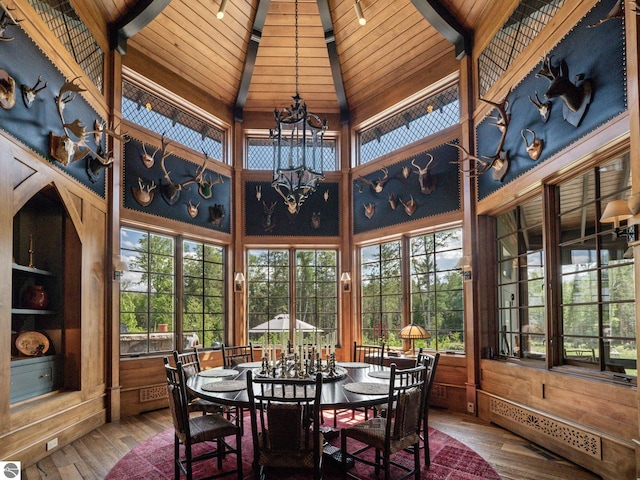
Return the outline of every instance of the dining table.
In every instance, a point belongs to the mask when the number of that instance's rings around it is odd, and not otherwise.
[[[321,401],[322,410],[351,409],[376,406],[388,402],[388,393],[391,368],[360,362],[336,362],[335,376],[323,372],[323,381]],[[187,389],[191,395],[220,404],[244,408],[249,408],[249,403],[246,380],[247,376],[247,371],[252,370],[254,379],[265,375],[261,362],[248,362],[237,365],[232,368],[216,368],[203,370],[187,380]]]

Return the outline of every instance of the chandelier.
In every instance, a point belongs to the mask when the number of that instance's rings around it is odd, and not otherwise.
[[[292,98],[294,102],[290,107],[281,109],[275,108],[274,113],[276,127],[270,130],[270,137],[273,143],[273,177],[272,186],[284,200],[290,214],[297,214],[305,200],[315,191],[320,181],[324,180],[323,169],[324,134],[328,127],[326,119],[322,121],[318,115],[307,111],[306,105],[298,91],[298,0],[295,4],[295,83],[296,93]]]

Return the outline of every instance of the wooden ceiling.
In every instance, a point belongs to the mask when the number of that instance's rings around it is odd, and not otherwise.
[[[325,2],[313,0],[298,0],[298,91],[312,111],[338,114],[345,103],[349,110],[361,106],[377,96],[386,94],[408,78],[436,64],[446,56],[455,56],[454,46],[427,21],[411,0],[360,0],[367,25],[359,25],[353,0],[327,0],[332,26],[324,27],[318,5]],[[127,51],[142,55],[162,65],[185,81],[184,89],[194,85],[233,109],[238,103],[245,69],[252,42],[252,31],[259,16],[260,0],[228,0],[224,18],[215,18],[222,0],[171,0],[153,20],[127,41]],[[253,37],[258,46],[252,75],[244,75],[250,82],[240,106],[249,111],[270,111],[290,104],[296,89],[295,32],[295,0],[270,0],[261,34]],[[465,30],[472,31],[477,27],[491,0],[439,0]],[[136,6],[136,0],[95,0],[107,24],[115,24]],[[333,28],[341,80],[337,93],[325,36]],[[344,93],[340,104],[340,87]]]

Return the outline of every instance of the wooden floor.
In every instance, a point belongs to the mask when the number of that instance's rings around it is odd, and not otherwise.
[[[558,457],[552,453],[532,444],[526,440],[499,427],[467,415],[451,413],[433,408],[430,413],[430,425],[461,441],[472,448],[488,461],[505,480],[596,480],[600,477]],[[22,476],[23,480],[45,479],[50,480],[103,479],[111,468],[118,460],[139,443],[172,426],[168,408],[132,417],[127,417],[116,423],[106,424],[26,469]]]

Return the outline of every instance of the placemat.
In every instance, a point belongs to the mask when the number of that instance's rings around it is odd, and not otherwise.
[[[261,367],[262,363],[263,362],[244,362],[246,363],[241,363],[235,366],[238,368],[254,368]]]
[[[203,377],[225,377],[238,375],[239,371],[231,369],[209,369],[207,370],[203,370],[197,374]]]
[[[337,362],[336,361],[337,365],[347,368],[368,368],[372,365],[367,363],[361,362]]]
[[[366,374],[369,376],[375,378],[386,379],[390,379],[390,374],[391,374],[390,370],[383,370],[379,371],[371,371]]]
[[[223,380],[218,382],[213,382],[202,385],[201,389],[205,391],[212,392],[229,392],[243,390],[247,388],[246,382],[241,380]]]
[[[365,382],[355,382],[344,385],[344,389],[350,392],[359,394],[370,395],[381,395],[388,394],[389,390],[389,385],[383,383]]]

